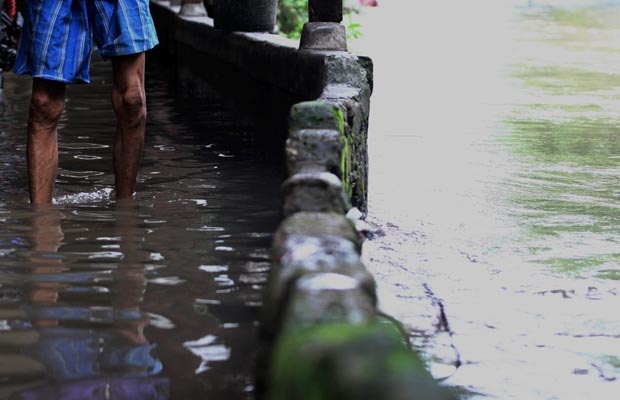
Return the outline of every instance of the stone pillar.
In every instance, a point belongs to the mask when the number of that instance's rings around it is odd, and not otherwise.
[[[309,22],[333,22],[338,23],[342,22],[343,16],[343,11],[342,0],[309,0],[308,2]]]
[[[214,25],[216,29],[222,29],[228,31],[259,32],[273,32],[275,27],[277,14],[277,8],[278,0],[215,0],[214,5]]]
[[[314,50],[347,51],[345,26],[341,25],[343,17],[343,11],[342,0],[308,0],[308,4],[309,22],[304,25],[300,42],[300,49]]]
[[[181,8],[178,15],[189,17],[198,17],[207,15],[206,9],[204,5],[203,0],[183,0],[179,3],[181,3]]]

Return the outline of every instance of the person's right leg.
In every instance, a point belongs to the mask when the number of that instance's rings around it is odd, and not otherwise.
[[[117,118],[113,152],[113,166],[115,178],[115,199],[124,199],[131,198],[135,190],[136,183],[144,141],[146,117],[146,98],[144,85],[145,53],[132,54],[134,55],[121,56],[112,58],[113,72],[113,82],[112,103]]]
[[[64,109],[65,101],[65,92],[66,84],[37,78],[33,78],[33,83],[28,124],[27,139],[27,158],[30,198],[32,204],[48,204],[52,202],[53,190],[57,172],[58,162],[57,126]]]
[[[113,85],[112,102],[117,120],[113,154],[114,155],[115,197],[119,200],[131,198],[135,190],[145,133],[146,109],[144,81],[145,63],[145,52],[157,45],[158,41],[153,21],[149,12],[149,0],[85,0],[89,11],[94,41],[101,56],[111,59],[113,68]]]

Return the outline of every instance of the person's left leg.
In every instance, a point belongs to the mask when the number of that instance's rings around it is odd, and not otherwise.
[[[29,183],[30,200],[32,204],[51,204],[58,165],[58,151],[57,126],[64,110],[66,84],[34,77],[33,81],[27,132],[27,167]]]
[[[115,180],[116,199],[122,199],[129,198],[134,194],[141,157],[145,134],[146,114],[146,98],[144,85],[145,53],[139,53],[125,56],[112,57],[113,73],[113,83],[112,102],[116,116],[116,131],[114,140],[113,159],[113,164]]]

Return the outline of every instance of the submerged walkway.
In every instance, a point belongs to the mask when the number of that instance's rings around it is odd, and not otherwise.
[[[386,0],[362,15],[363,38],[349,42],[352,50],[370,55],[375,62],[375,87],[370,116],[369,224],[374,236],[363,244],[366,263],[377,281],[379,308],[405,322],[406,333],[425,356],[435,377],[462,393],[463,398],[580,399],[616,394],[620,380],[616,351],[620,326],[617,316],[618,241],[617,140],[618,66],[617,9],[546,8],[559,1],[501,2],[490,0],[412,4]],[[271,266],[271,242],[280,218],[280,186],[287,173],[272,151],[254,146],[266,131],[282,141],[287,132],[263,129],[275,121],[254,121],[229,110],[207,82],[192,77],[198,69],[235,65],[218,76],[218,84],[253,63],[233,58],[221,63],[207,63],[190,47],[179,46],[172,54],[178,62],[185,56],[201,62],[179,64],[180,79],[170,85],[170,70],[149,70],[149,131],[137,204],[118,208],[111,199],[110,140],[113,120],[108,105],[109,66],[97,64],[92,86],[71,91],[62,130],[57,207],[39,213],[26,205],[24,146],[28,84],[14,76],[7,81],[1,119],[0,242],[0,375],[0,398],[67,398],[71,392],[131,394],[131,398],[201,398],[252,399],[256,392],[252,368],[262,296]],[[269,106],[257,93],[284,98],[266,117],[312,95],[333,101],[354,98],[343,73],[323,87],[310,80],[353,61],[358,73],[369,67],[368,60],[337,54],[314,54],[272,73],[290,83],[247,96],[249,105]],[[322,280],[308,278],[299,299],[321,287],[360,289],[353,280]],[[371,280],[357,269],[363,283],[360,316],[375,312],[367,297]],[[283,38],[274,54],[289,60],[300,60],[296,48]],[[335,239],[335,253],[356,254],[357,238]],[[315,179],[322,194],[339,167]],[[210,32],[229,43],[246,44],[235,34]],[[320,134],[338,143],[340,126]],[[179,89],[206,97],[200,102],[177,93]],[[262,33],[245,36],[261,49]],[[297,226],[281,235],[294,244]],[[402,46],[389,46],[395,35],[408,39]],[[274,53],[248,52],[255,62]],[[336,195],[320,204],[343,206]],[[230,89],[243,94],[246,79]],[[191,19],[186,21],[192,32],[202,29]],[[344,120],[359,127],[360,119]],[[300,260],[289,257],[289,267]]]
[[[113,114],[109,102],[111,67],[95,56],[90,86],[71,86],[67,93],[67,108],[60,127],[60,167],[54,208],[35,210],[28,205],[25,159],[25,130],[30,87],[29,79],[7,74],[0,112],[0,222],[0,399],[80,399],[103,398],[105,393],[116,399],[194,399],[207,398],[240,400],[254,397],[253,355],[256,350],[256,330],[263,287],[269,267],[271,238],[279,220],[279,190],[284,168],[269,153],[251,146],[255,127],[225,106],[219,96],[198,100],[178,95],[164,68],[149,60],[147,82],[149,116],[144,156],[135,204],[117,205],[111,196],[113,186],[111,142],[114,130]]]

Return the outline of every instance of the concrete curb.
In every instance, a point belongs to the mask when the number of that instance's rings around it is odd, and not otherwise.
[[[344,113],[330,101],[313,101],[296,104],[291,110],[286,150],[289,178],[283,185],[283,213],[286,217],[276,232],[273,245],[273,262],[264,298],[261,326],[261,348],[258,373],[259,387],[267,390],[268,400],[353,399],[407,399],[446,400],[455,398],[451,392],[437,384],[419,357],[408,345],[408,339],[399,322],[385,317],[378,311],[374,279],[361,260],[361,240],[352,221],[346,218],[348,194],[341,179],[347,177],[355,158],[349,156],[348,142],[344,137]],[[344,204],[335,200],[343,197]]]
[[[353,206],[365,212],[367,204],[367,139],[368,121],[372,88],[372,61],[367,57],[340,51],[299,50],[298,43],[275,34],[263,33],[228,32],[214,28],[212,19],[208,17],[188,17],[179,15],[180,7],[168,3],[151,1],[151,10],[161,44],[151,52],[169,61],[176,77],[178,89],[192,96],[200,97],[215,91],[227,94],[227,100],[233,100],[237,109],[253,116],[263,139],[282,149],[288,136],[289,117],[295,113],[290,111],[296,104],[317,99],[327,102],[344,117],[338,120],[339,126],[322,127],[313,123],[312,129],[338,130],[348,150],[347,156],[351,161],[345,176],[341,177]]]
[[[282,211],[284,219],[274,235],[272,265],[264,297],[260,328],[260,343],[257,365],[257,395],[274,400],[347,399],[454,399],[452,395],[434,381],[416,354],[408,345],[408,338],[399,323],[382,315],[377,308],[375,281],[361,260],[361,238],[354,225],[345,215],[353,207],[367,211],[367,137],[372,83],[372,60],[342,51],[299,50],[296,43],[268,33],[225,32],[214,28],[210,17],[179,17],[178,7],[151,2],[151,9],[161,42],[158,52],[172,62],[181,86],[194,96],[214,89],[233,99],[238,107],[259,116],[256,124],[267,127],[264,135],[285,153],[288,177],[282,186]]]

